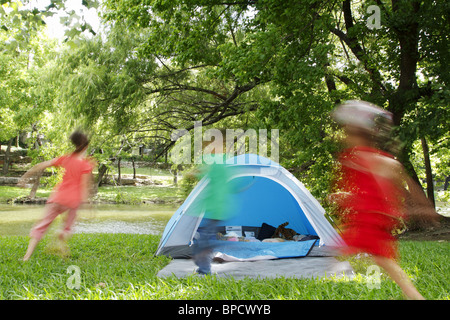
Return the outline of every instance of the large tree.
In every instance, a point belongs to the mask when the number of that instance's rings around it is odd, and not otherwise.
[[[131,101],[126,102],[126,96],[114,96],[118,91],[105,90],[102,96],[99,89],[107,83],[113,88],[113,83],[100,78],[89,79],[98,91],[78,107],[81,114],[98,115],[98,110],[116,114],[115,121],[119,128],[130,128],[129,123],[140,123],[141,130],[149,130],[164,139],[171,145],[167,133],[176,128],[192,129],[194,120],[201,120],[206,124],[214,124],[229,117],[252,112],[255,116],[253,125],[280,129],[282,163],[316,180],[309,182],[314,191],[322,190],[327,177],[322,175],[331,163],[330,153],[334,147],[330,138],[333,128],[328,114],[336,104],[347,99],[364,99],[384,107],[393,113],[399,134],[406,144],[400,159],[414,173],[409,158],[413,142],[421,138],[425,151],[428,141],[438,142],[449,130],[449,74],[448,19],[450,6],[447,2],[426,0],[358,1],[330,1],[316,0],[294,1],[252,0],[233,1],[213,0],[168,0],[164,1],[108,0],[103,3],[103,18],[111,23],[112,37],[117,37],[117,30],[123,29],[123,37],[137,39],[128,49],[128,57],[116,66],[114,75],[129,71],[134,62],[137,73],[127,73],[135,86],[124,86]],[[136,110],[141,110],[139,118],[130,116]]]

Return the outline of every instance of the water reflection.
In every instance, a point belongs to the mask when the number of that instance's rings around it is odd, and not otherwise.
[[[156,235],[162,233],[168,221],[178,207],[175,205],[167,205],[154,204],[150,205],[95,205],[92,210],[80,210],[76,224],[74,229],[74,233],[119,233],[142,234],[151,234]],[[33,225],[43,214],[44,205],[14,205],[0,204],[0,236],[5,235],[28,235],[30,229]],[[59,227],[59,221],[55,221],[55,225],[52,229]]]
[[[143,221],[135,222],[115,220],[103,220],[97,219],[94,221],[79,221],[74,228],[74,233],[116,233],[139,234],[149,234],[156,235],[161,234],[167,222],[166,220],[164,224],[164,222],[156,219],[152,219],[149,221]]]

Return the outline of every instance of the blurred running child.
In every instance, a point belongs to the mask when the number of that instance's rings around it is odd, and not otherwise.
[[[388,147],[391,142],[392,114],[372,104],[362,101],[348,101],[335,109],[332,114],[333,119],[342,126],[346,135],[344,139],[345,149],[340,153],[338,160],[340,167],[334,186],[337,192],[330,196],[330,200],[336,203],[342,216],[344,230],[342,236],[348,247],[344,248],[344,254],[355,254],[361,252],[371,254],[376,264],[383,268],[398,285],[408,299],[424,299],[397,262],[398,256],[397,241],[392,232],[406,216],[405,203],[406,183],[410,192],[415,192],[414,198],[425,197],[423,192],[419,192],[419,188],[406,173],[402,165],[388,151]],[[437,217],[436,214],[429,216],[433,219]],[[421,202],[427,203],[427,200]]]
[[[203,275],[211,273],[211,264],[214,252],[214,241],[216,238],[217,227],[219,223],[229,219],[232,211],[231,207],[230,198],[231,192],[229,180],[230,176],[230,170],[226,162],[225,142],[226,140],[226,130],[220,129],[214,129],[216,134],[214,135],[215,139],[211,142],[203,142],[203,167],[197,174],[200,178],[205,176],[208,180],[201,198],[199,206],[199,211],[203,212],[203,218],[193,246],[193,259],[198,267],[197,273]]]
[[[88,200],[89,193],[91,190],[91,176],[92,170],[95,164],[93,160],[86,158],[86,152],[89,142],[88,137],[83,133],[76,131],[71,134],[70,139],[76,148],[72,153],[47,161],[42,162],[36,165],[23,175],[18,184],[20,186],[25,186],[26,181],[51,166],[64,168],[64,174],[61,182],[57,185],[53,191],[46,204],[44,217],[31,229],[30,236],[31,237],[27,251],[23,259],[25,261],[29,260],[39,242],[47,231],[49,227],[56,217],[62,213],[67,212],[64,223],[64,228],[58,233],[58,238],[64,246],[71,233],[72,227],[75,221],[78,209],[82,203]]]

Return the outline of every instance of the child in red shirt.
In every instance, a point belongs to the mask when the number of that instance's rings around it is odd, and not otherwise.
[[[63,228],[60,232],[58,237],[64,244],[71,232],[71,229],[75,221],[77,211],[81,203],[87,200],[90,188],[91,174],[94,165],[93,161],[86,159],[86,152],[89,142],[87,136],[80,132],[76,131],[69,137],[76,148],[74,152],[48,161],[42,162],[36,165],[25,174],[21,179],[18,186],[23,186],[28,178],[42,171],[51,166],[64,168],[64,175],[61,183],[56,186],[51,195],[47,201],[45,215],[32,229],[30,233],[30,242],[26,253],[23,259],[25,261],[29,260],[37,245],[48,229],[50,225],[58,215],[68,211]]]
[[[406,173],[402,165],[390,154],[381,150],[392,141],[389,137],[392,126],[392,114],[376,106],[363,101],[349,101],[337,107],[332,114],[333,119],[342,126],[346,135],[344,140],[345,148],[339,155],[340,173],[337,177],[334,187],[339,191],[330,196],[330,200],[337,204],[343,216],[343,229],[342,237],[348,247],[343,248],[344,254],[352,254],[363,252],[371,254],[376,264],[383,268],[400,287],[409,299],[423,299],[407,275],[401,268],[397,262],[398,255],[397,240],[392,234],[393,230],[405,216],[404,198],[406,194],[405,183],[408,187],[408,192],[417,198],[425,197],[418,187]],[[421,203],[427,203],[426,199]],[[437,218],[436,214],[431,218]]]

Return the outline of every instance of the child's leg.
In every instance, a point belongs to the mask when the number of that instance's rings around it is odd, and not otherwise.
[[[44,216],[32,229],[30,233],[30,237],[31,237],[27,251],[23,259],[25,261],[29,259],[34,251],[37,245],[47,231],[49,226],[60,213],[64,212],[67,208],[58,204],[54,203],[46,204],[46,212]]]
[[[35,238],[31,237],[31,239],[30,239],[26,254],[25,255],[23,258],[23,261],[25,261],[29,260],[36,247],[39,242],[39,240]]]
[[[77,208],[73,209],[69,209],[69,210],[66,217],[65,218],[63,231],[62,229],[59,235],[59,239],[65,241],[71,234],[72,228],[75,222],[77,215]]]
[[[44,216],[32,229],[30,233],[30,237],[37,239],[39,241],[44,235],[47,231],[50,225],[58,215],[62,213],[68,209],[67,207],[60,205],[56,203],[51,203],[46,205],[46,212]]]
[[[76,208],[74,209],[69,209],[67,213],[64,218],[64,225],[63,229],[59,232],[58,237],[58,248],[60,252],[61,256],[68,256],[70,251],[66,241],[67,241],[71,234],[72,226],[74,225],[76,218],[77,214],[77,210]]]
[[[199,267],[197,272],[201,274],[211,274],[211,262],[213,257],[214,247],[211,241],[215,234],[217,223],[218,225],[219,220],[209,219],[205,219],[206,223],[204,229],[200,234],[200,238],[194,243],[193,250],[193,259],[197,266]]]
[[[375,262],[386,271],[389,275],[399,286],[407,297],[407,298],[415,300],[424,300],[424,298],[417,290],[412,282],[407,275],[401,268],[395,260],[380,256],[374,256]]]

